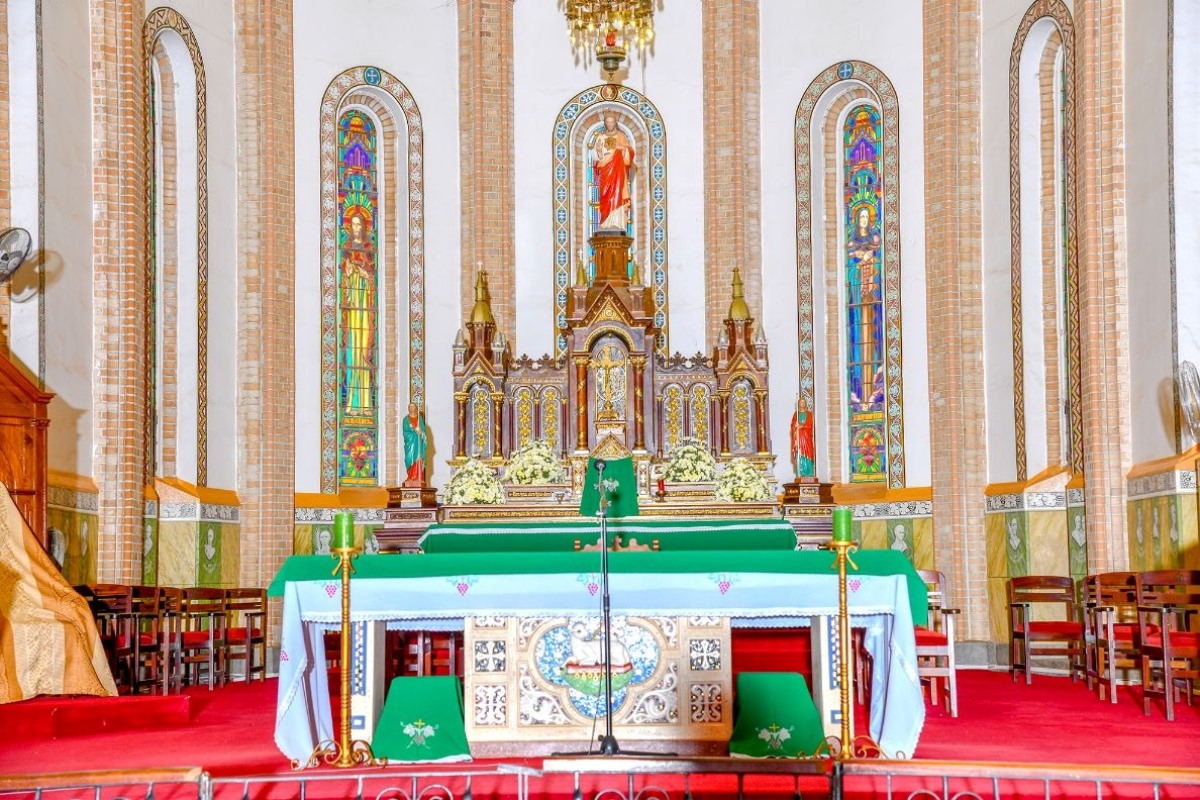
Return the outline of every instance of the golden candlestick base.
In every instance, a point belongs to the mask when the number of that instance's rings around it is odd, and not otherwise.
[[[341,768],[361,766],[385,766],[388,760],[375,758],[368,742],[361,740],[351,740],[350,697],[351,649],[350,578],[354,571],[352,560],[362,552],[360,548],[352,547],[333,548],[331,555],[338,562],[331,574],[341,576],[341,638],[340,687],[341,729],[338,741],[328,740],[320,742],[306,761],[293,760],[291,764],[293,770],[315,767],[323,764]]]
[[[835,563],[833,567],[838,573],[839,631],[839,661],[838,668],[840,691],[841,736],[828,736],[822,746],[836,761],[844,761],[856,758],[883,757],[883,751],[868,733],[855,737],[852,732],[852,713],[851,692],[853,676],[852,663],[852,635],[848,607],[847,573],[849,568],[859,569],[850,556],[859,547],[851,541],[831,540],[825,547],[835,552]]]

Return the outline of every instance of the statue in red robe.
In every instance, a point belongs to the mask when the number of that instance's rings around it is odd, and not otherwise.
[[[798,404],[791,422],[791,456],[797,479],[810,479],[815,477],[815,447],[813,414],[805,408],[802,404]]]
[[[617,230],[622,232],[626,231],[631,208],[630,171],[634,156],[634,150],[625,133],[618,128],[616,113],[606,112],[604,116],[604,129],[596,133],[594,148],[595,153],[594,172],[599,191],[599,230]]]

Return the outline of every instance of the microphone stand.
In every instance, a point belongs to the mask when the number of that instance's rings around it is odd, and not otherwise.
[[[609,547],[607,533],[607,516],[608,498],[604,486],[603,473],[606,465],[603,459],[596,459],[597,487],[599,494],[598,510],[601,556],[601,613],[604,632],[604,646],[603,655],[605,683],[605,733],[599,739],[599,752],[588,751],[584,753],[555,753],[556,756],[581,755],[601,755],[605,756],[624,755],[656,757],[675,756],[675,753],[622,750],[613,732],[613,706],[611,638],[611,598],[609,588]]]

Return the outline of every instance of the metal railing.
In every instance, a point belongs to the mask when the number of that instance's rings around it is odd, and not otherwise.
[[[710,795],[761,800],[803,800],[807,798],[882,798],[886,800],[975,800],[1083,798],[1200,798],[1200,769],[916,760],[904,761],[861,759],[842,762],[827,759],[639,758],[617,756],[608,758],[548,758],[540,769],[516,764],[398,766],[357,770],[315,770],[247,777],[212,778],[200,768],[0,776],[0,800],[250,800],[352,798],[356,800],[471,800],[477,796],[497,800],[529,800],[530,796],[579,800],[692,800]]]

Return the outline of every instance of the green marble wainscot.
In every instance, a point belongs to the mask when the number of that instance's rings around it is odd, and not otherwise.
[[[156,511],[152,511],[143,518],[142,535],[142,582],[146,585],[158,585],[158,522]]]
[[[923,516],[909,517],[898,517],[865,519],[861,520],[862,533],[861,538],[862,546],[867,549],[891,549],[904,554],[917,569],[934,570],[933,545],[933,527],[932,518]]]
[[[97,570],[97,543],[98,517],[94,512],[50,506],[47,511],[48,528],[61,532],[62,545],[57,543],[58,536],[51,532],[51,549],[64,548],[62,571],[64,578],[73,585],[91,584],[96,582]]]

